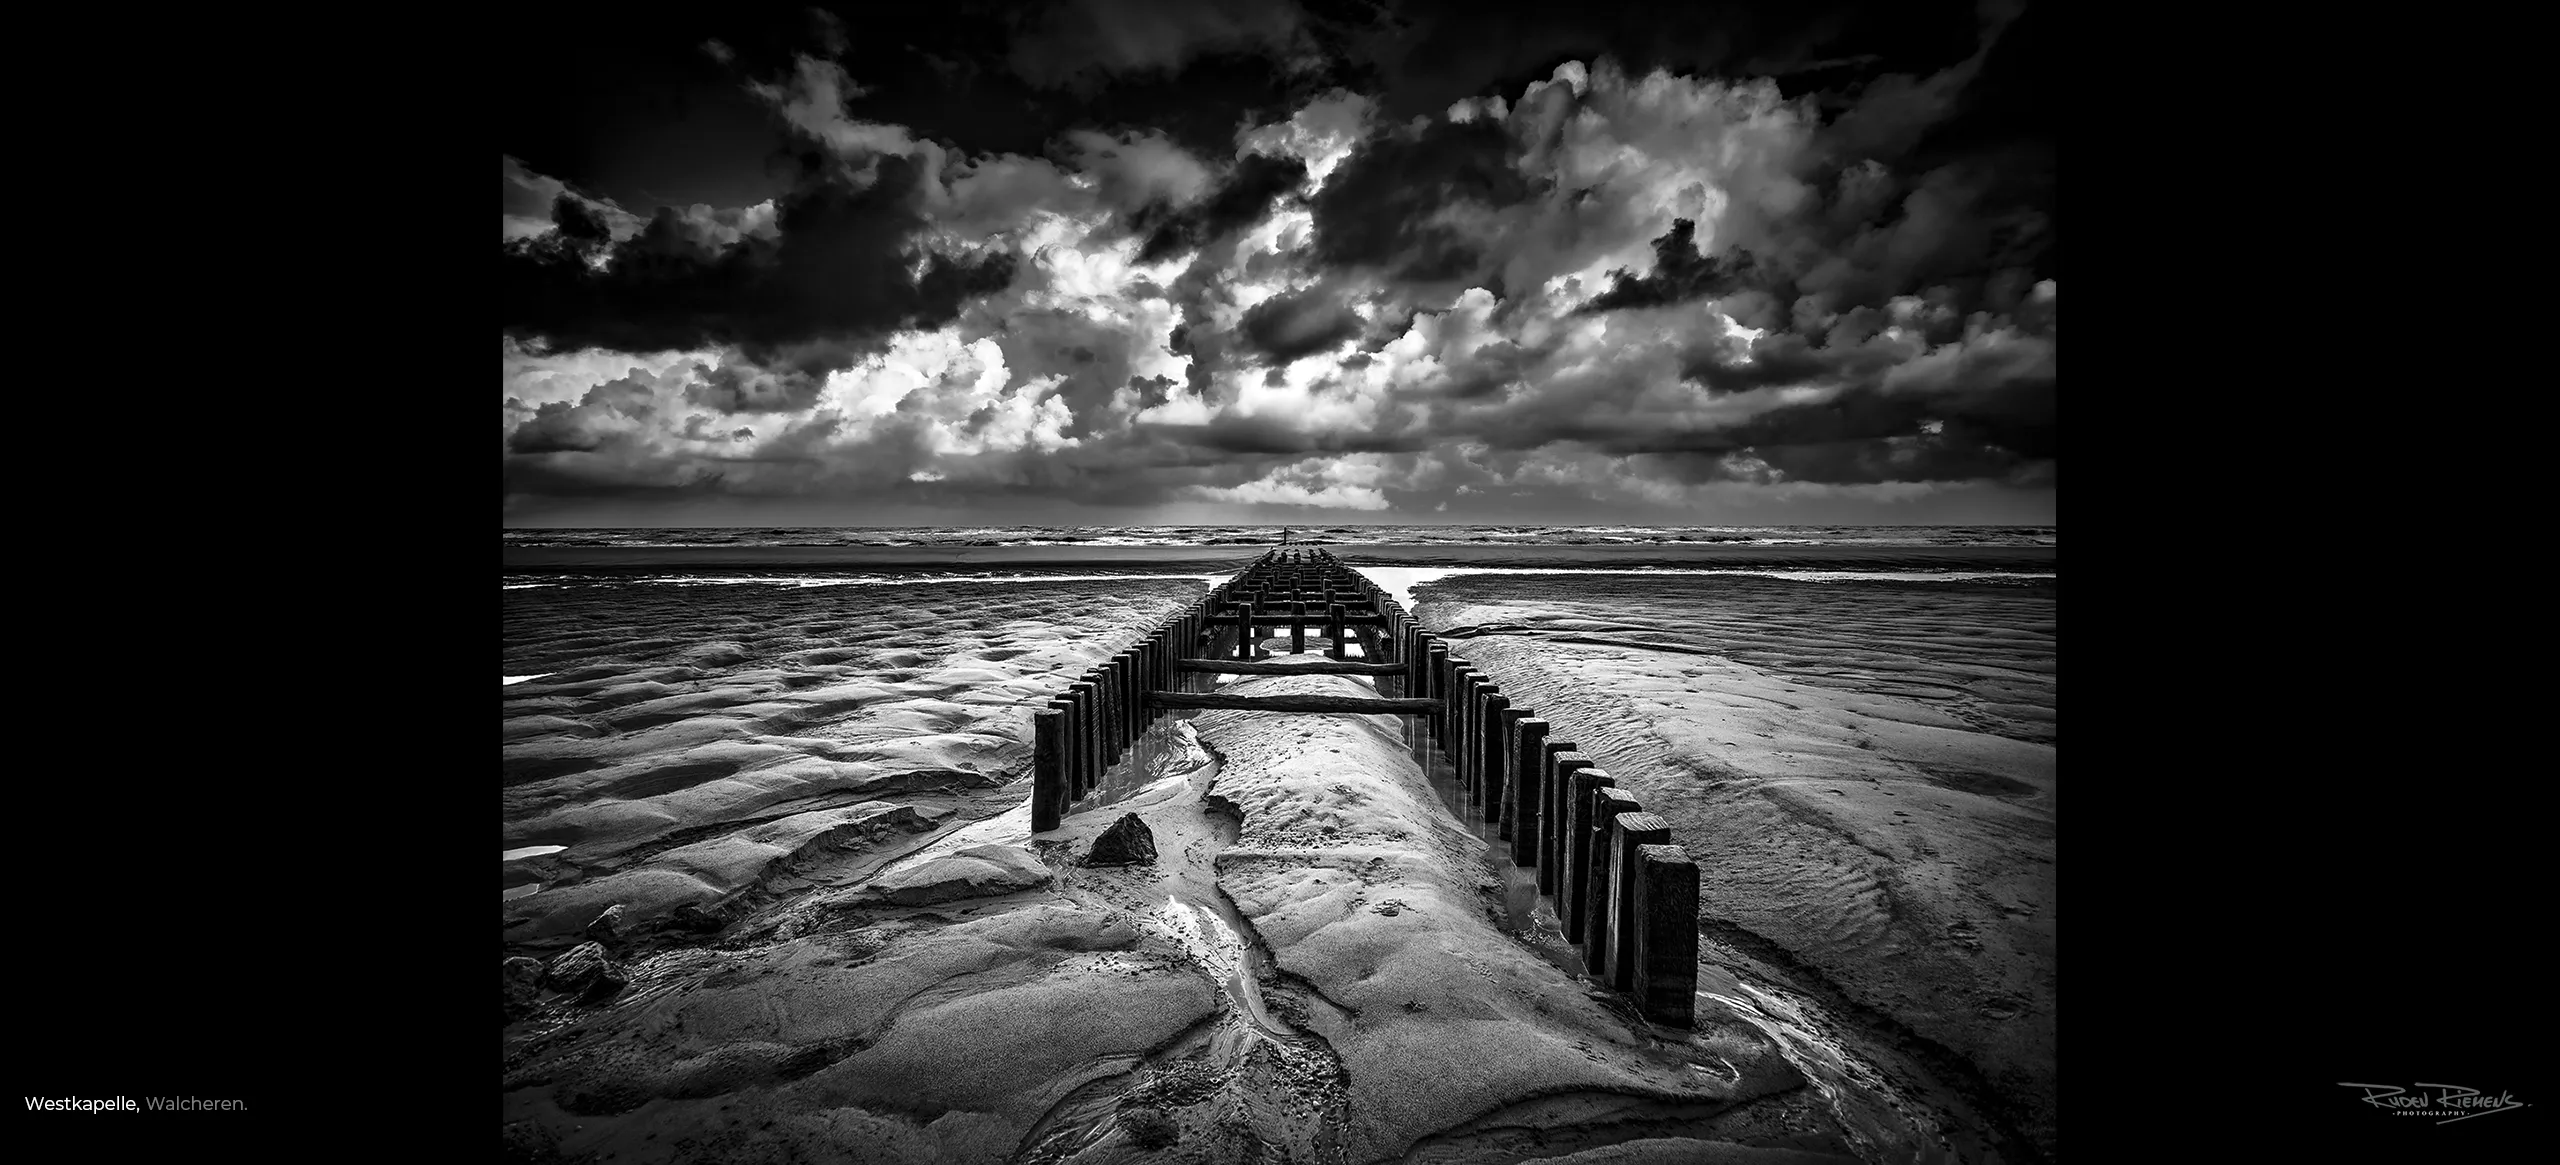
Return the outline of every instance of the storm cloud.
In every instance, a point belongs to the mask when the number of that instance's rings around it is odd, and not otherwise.
[[[763,121],[762,197],[721,203],[504,154],[502,458],[510,511],[562,512],[595,498],[950,509],[1082,505],[1106,515],[1331,509],[1368,515],[1726,513],[1781,521],[1803,497],[1930,515],[1927,499],[2007,499],[2002,515],[2049,514],[2058,471],[2058,238],[2050,130],[2020,112],[2040,80],[2019,55],[2037,28],[2016,4],[1917,9],[1892,18],[1918,31],[1890,52],[1791,8],[1758,25],[1687,15],[1646,36],[1639,19],[1501,16],[1475,25],[1443,6],[1190,5],[1067,0],[970,40],[953,25],[919,25],[905,55],[882,48],[859,16],[768,32],[714,25],[692,32],[685,65]],[[994,105],[935,110],[900,96],[960,80],[1037,114],[1035,133]]]

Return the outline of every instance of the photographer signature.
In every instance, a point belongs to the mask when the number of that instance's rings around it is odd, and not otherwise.
[[[2491,1113],[2529,1106],[2512,1099],[2511,1093],[2502,1092],[2495,1096],[2484,1095],[2476,1088],[2419,1082],[2412,1086],[2418,1090],[2435,1090],[2434,1095],[2392,1085],[2340,1082],[2341,1086],[2364,1089],[2363,1102],[2399,1115],[2444,1117],[2437,1123],[2449,1123]]]

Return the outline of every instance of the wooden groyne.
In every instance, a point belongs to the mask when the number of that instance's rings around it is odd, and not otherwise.
[[[1033,832],[1052,831],[1154,721],[1178,709],[1215,708],[1300,713],[1387,713],[1420,716],[1422,729],[1450,762],[1469,808],[1510,844],[1514,865],[1537,868],[1537,890],[1552,899],[1566,937],[1580,949],[1587,972],[1625,993],[1652,1022],[1687,1028],[1693,1021],[1699,880],[1695,862],[1670,839],[1668,827],[1528,707],[1513,705],[1498,684],[1417,623],[1394,598],[1323,550],[1275,550],[1068,686],[1065,693],[1034,713]],[[1209,691],[1214,676],[1296,673],[1371,675],[1380,696],[1234,695]],[[1326,662],[1272,664],[1262,642],[1286,635],[1293,654],[1304,652],[1310,625],[1328,641]]]

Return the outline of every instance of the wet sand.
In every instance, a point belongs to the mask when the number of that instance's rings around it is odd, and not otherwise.
[[[730,902],[718,935],[637,937],[617,944],[632,982],[601,1004],[555,998],[508,1026],[503,1106],[509,1143],[529,1156],[647,1161],[1391,1161],[1653,1160],[1668,1147],[1696,1160],[1845,1164],[1845,1141],[1775,1043],[1742,1017],[1709,1007],[1693,1032],[1657,1029],[1504,931],[1503,890],[1482,840],[1446,808],[1397,717],[1217,712],[1163,721],[1057,832],[1030,837],[1027,804],[917,832],[864,834],[799,856],[799,892]],[[1099,868],[1082,863],[1093,838],[1128,812],[1149,824],[1159,855],[1151,864]],[[1014,863],[1015,877],[938,901],[901,906],[878,891]],[[1232,691],[1375,693],[1365,678],[1271,675],[1232,682]]]
[[[649,924],[677,909],[791,892],[814,882],[794,870],[814,854],[932,828],[945,817],[980,818],[1027,796],[1030,712],[1064,680],[1135,640],[1138,630],[1201,594],[1197,580],[1118,581],[804,589],[758,585],[577,587],[505,592],[505,674],[541,677],[504,685],[503,851],[558,846],[558,851],[503,862],[508,949],[529,954],[569,945],[596,912],[620,902],[630,923]]]
[[[1496,839],[1456,810],[1444,769],[1398,717],[1207,712],[1164,722],[1056,834],[1028,835],[1028,714],[1065,681],[1201,591],[1183,579],[864,587],[581,585],[507,590],[502,942],[507,957],[546,960],[596,938],[630,983],[600,1001],[509,986],[504,1104],[510,1152],[534,1160],[1213,1161],[1653,1161],[1994,1160],[1980,1127],[2052,1144],[2052,587],[1887,586],[1684,576],[1463,576],[1421,586],[1419,613],[1672,821],[1704,872],[1700,1023],[1693,1034],[1654,1028],[1582,979]],[[1128,811],[1150,825],[1161,857],[1150,866],[1086,867],[1091,840]],[[1228,677],[1238,692],[1372,691],[1365,677]]]
[[[1701,866],[1702,960],[1773,996],[1757,1002],[1774,1015],[1791,1010],[1812,1036],[1848,1052],[1839,1083],[1852,1124],[1865,1112],[1881,1160],[2023,1160],[2055,1153],[2055,850],[2057,810],[2053,584],[1815,583],[1744,577],[1465,575],[1417,586],[1418,617],[1606,768],[1650,810],[1664,816]]]

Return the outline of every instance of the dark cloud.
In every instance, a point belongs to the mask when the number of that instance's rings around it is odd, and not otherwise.
[[[1640,278],[1622,269],[1612,272],[1612,285],[1580,310],[1590,314],[1626,308],[1657,307],[1692,299],[1718,297],[1739,288],[1756,285],[1756,261],[1746,253],[1735,253],[1725,257],[1702,257],[1694,247],[1694,221],[1676,218],[1669,232],[1655,240],[1656,261],[1653,270]]]
[[[1359,335],[1363,326],[1359,316],[1333,294],[1320,287],[1276,296],[1245,311],[1240,323],[1242,341],[1276,365],[1287,365],[1302,357],[1329,350]]]
[[[1331,175],[1314,201],[1316,255],[1320,261],[1335,268],[1375,268],[1415,283],[1446,282],[1474,274],[1484,263],[1479,245],[1441,219],[1444,212],[1463,204],[1490,210],[1517,205],[1532,196],[1532,186],[1515,165],[1516,146],[1505,127],[1489,118],[1465,122],[1434,121],[1420,130],[1392,129],[1370,138]]]
[[[556,346],[646,351],[734,344],[760,365],[795,345],[803,372],[841,366],[872,340],[901,327],[933,327],[949,321],[968,300],[1002,289],[1012,279],[1014,259],[1003,252],[974,262],[925,252],[914,239],[924,220],[912,204],[918,169],[905,157],[880,158],[873,181],[861,185],[842,172],[821,167],[780,203],[772,238],[752,236],[713,254],[669,246],[664,231],[648,244],[613,247],[602,271],[588,264],[584,250],[539,239],[510,245],[503,251],[500,299],[507,336],[543,338]]]
[[[572,414],[573,406],[565,402],[555,402],[540,406],[531,419],[518,426],[507,438],[506,447],[511,454],[530,454],[594,450],[602,444],[602,439],[582,428]]]
[[[1222,413],[1205,425],[1146,425],[1149,434],[1219,456],[1235,454],[1288,455],[1388,452],[1412,452],[1428,446],[1423,435],[1377,432],[1309,431],[1275,416]],[[1214,455],[1202,463],[1215,463]]]
[[[1245,154],[1204,201],[1177,211],[1157,206],[1141,212],[1132,226],[1148,235],[1138,258],[1145,263],[1155,263],[1192,249],[1203,247],[1264,218],[1274,201],[1296,191],[1307,177],[1304,161],[1256,153]]]
[[[727,414],[788,413],[810,409],[826,385],[823,377],[789,369],[774,371],[732,361],[709,370],[683,390],[686,401]]]
[[[663,32],[682,53],[637,53],[629,85],[601,64],[572,69],[596,94],[542,82],[560,103],[522,114],[542,131],[508,137],[502,303],[509,346],[506,447],[510,493],[570,497],[851,498],[869,505],[1149,505],[1177,499],[1433,509],[1432,505],[1674,504],[1683,487],[1827,483],[1810,497],[1911,498],[1910,483],[1990,482],[2049,489],[2056,467],[2054,158],[2036,22],[1993,1],[1878,8],[1827,0],[1655,9],[1311,0],[1279,9],[1150,0],[1063,0],[1015,16],[972,0],[920,11],[764,20],[717,13],[665,28],[559,29],[585,62]],[[701,158],[674,128],[703,123],[705,71],[776,130],[786,125],[855,162],[798,160],[714,196],[632,181],[660,151]],[[1253,225],[1302,206],[1314,224],[1236,244]],[[1180,259],[1178,276],[1132,272],[1130,250],[1145,265]],[[558,117],[607,128],[564,138]]]
[[[592,212],[577,198],[564,193],[555,198],[552,209],[553,220],[563,238],[574,244],[589,244],[607,241],[611,238],[611,230],[601,217]]]
[[[1610,56],[1638,74],[1657,68],[1678,72],[1777,76],[1800,87],[1850,84],[1881,73],[1933,70],[1967,57],[1977,43],[1979,18],[1974,0],[1761,0],[1685,5],[1529,2],[1518,0],[1394,0],[1388,22],[1360,42],[1382,74],[1384,111],[1395,120],[1438,113],[1457,100],[1483,95],[1512,95],[1565,61]]]
[[[1799,335],[1783,332],[1761,338],[1752,345],[1748,360],[1727,350],[1720,339],[1694,345],[1681,365],[1681,375],[1716,393],[1741,393],[1763,388],[1791,386],[1826,378],[1865,378],[1879,375],[1904,356],[1888,348],[1862,344],[1819,347]]]

